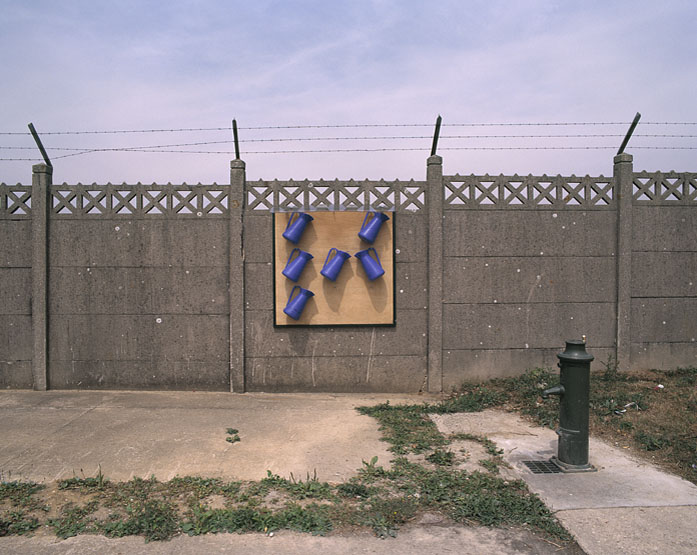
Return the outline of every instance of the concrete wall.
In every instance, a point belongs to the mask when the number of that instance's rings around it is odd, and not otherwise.
[[[33,383],[31,362],[32,358],[31,293],[32,242],[31,219],[0,219],[0,388],[33,388]]]
[[[634,173],[631,155],[616,156],[613,177],[483,176],[444,175],[440,156],[429,157],[425,181],[246,182],[244,162],[232,161],[230,185],[52,185],[52,167],[35,165],[31,186],[0,186],[0,387],[182,389],[243,391],[430,392],[447,391],[463,382],[520,373],[531,367],[555,365],[565,340],[586,336],[596,366],[616,358],[623,370],[697,364],[697,176],[693,174]],[[395,326],[273,327],[273,211],[368,210],[391,211],[395,230],[395,290],[396,322]]]
[[[636,174],[634,190],[635,204],[633,212],[632,232],[631,343],[631,356],[632,366],[646,368],[662,368],[678,366],[697,366],[697,209],[694,201],[697,185],[694,179],[674,174]],[[670,186],[675,194],[670,194]]]
[[[49,231],[49,387],[54,388],[106,388],[227,390],[229,386],[228,350],[228,250],[227,223],[225,219],[100,219],[55,219]]]
[[[273,290],[272,215],[248,213],[244,220],[245,254],[245,386],[248,391],[379,391],[414,392],[425,388],[427,365],[427,284],[426,261],[427,219],[423,214],[395,214],[395,284],[396,326],[273,327]]]
[[[526,368],[538,366],[555,366],[563,339],[588,337],[589,347],[597,358],[607,357],[615,343],[615,213],[608,210],[515,210],[509,209],[496,210],[445,210],[444,240],[443,383],[446,390],[459,385],[464,381],[515,374]]]

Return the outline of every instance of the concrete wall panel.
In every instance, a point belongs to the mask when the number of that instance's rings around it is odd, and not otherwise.
[[[541,349],[464,350],[453,350],[444,352],[444,366],[443,389],[446,392],[457,388],[464,383],[485,380],[497,377],[509,377],[522,374],[525,370],[537,368],[551,368],[557,371],[558,359],[556,355],[564,349],[566,339],[575,339],[575,337],[560,338],[560,344],[557,348]],[[607,362],[610,355],[614,353],[614,348],[597,348],[589,345],[586,350],[596,358],[592,365],[592,369],[604,369],[602,362]]]
[[[633,247],[635,251],[695,251],[697,243],[697,210],[692,206],[649,206],[633,205],[632,228]]]
[[[631,319],[632,323],[631,338],[631,343],[671,343],[692,342],[697,340],[697,298],[661,298],[657,299],[645,298],[632,299],[631,308]]]
[[[615,302],[615,259],[610,257],[465,257],[461,258],[446,258],[444,262],[444,303],[509,303],[540,302]]]
[[[325,357],[264,357],[247,359],[247,376],[246,385],[249,391],[288,392],[292,391],[369,392],[416,392],[422,389],[425,381],[427,364],[425,356],[379,356],[371,358],[358,356],[350,357]]]
[[[247,310],[274,310],[274,297],[273,264],[269,262],[261,263],[245,263],[245,306]]]
[[[428,302],[428,280],[426,264],[422,262],[420,263],[401,263],[397,262],[395,265],[395,300],[397,312],[399,317],[401,309],[426,309]]]
[[[0,361],[8,362],[23,361],[32,361],[32,347],[33,343],[31,315],[4,315],[0,317]]]
[[[428,220],[426,214],[399,214],[395,215],[395,260],[397,263],[402,262],[414,262],[425,263],[428,257]]]
[[[52,314],[228,314],[228,302],[227,269],[223,267],[197,267],[148,268],[55,267],[51,269],[49,284],[50,295],[49,309]]]
[[[50,387],[57,389],[121,389],[229,391],[229,370],[227,362],[189,362],[160,360],[138,361],[94,360],[96,361],[55,361],[51,363],[50,374]]]
[[[158,360],[177,361],[205,361],[210,362],[227,361],[229,344],[229,324],[226,316],[212,315],[93,315],[54,316],[50,323],[49,358],[50,362],[79,360],[88,361],[112,360],[149,362]]]
[[[397,313],[398,326],[370,327],[353,326],[341,327],[273,327],[273,313],[269,311],[246,311],[246,355],[251,358],[301,356],[375,356],[402,355],[423,356],[426,351],[426,310],[406,310]]]
[[[5,314],[31,314],[31,286],[32,284],[31,269],[25,268],[0,268],[0,315]]]
[[[21,389],[33,387],[32,361],[32,339],[31,316],[27,314],[0,314],[0,388],[14,388]]]
[[[679,367],[697,367],[697,341],[692,341],[688,342],[662,343],[631,343],[631,355],[632,365],[634,370],[656,369],[669,369]]]
[[[573,210],[553,212],[545,210],[530,211],[510,210],[445,210],[444,231],[444,253],[446,257],[495,256],[612,256],[616,248],[616,214],[612,210],[582,211]]]
[[[632,257],[632,297],[697,297],[697,252],[633,252]]]
[[[247,212],[244,217],[244,242],[245,262],[257,263],[273,261],[273,217],[271,213],[261,214],[256,214]]]
[[[32,224],[30,220],[12,221],[4,220],[0,220],[0,267],[31,267],[32,253],[31,240],[32,242]]]
[[[192,219],[173,220],[169,219],[149,220],[77,220],[59,219],[51,222],[49,230],[49,256],[51,266],[129,266],[133,267],[182,266],[228,266],[227,242],[227,221],[223,219],[196,220]]]
[[[7,389],[33,389],[33,384],[32,365],[31,361],[13,361],[9,362],[0,360],[0,388]]]
[[[443,344],[444,350],[471,349],[499,349],[554,348],[567,339],[580,339],[584,333],[594,345],[608,347],[614,345],[615,322],[614,305],[610,303],[567,303],[561,304],[538,303],[534,304],[493,304],[489,305],[455,304],[444,305],[444,323]]]

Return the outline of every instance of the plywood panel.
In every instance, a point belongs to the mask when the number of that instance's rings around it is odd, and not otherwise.
[[[274,214],[274,239],[275,245],[274,268],[275,296],[275,325],[305,325],[394,324],[394,300],[393,227],[394,213],[389,213],[390,219],[384,223],[373,246],[378,253],[385,274],[374,281],[368,280],[361,263],[354,254],[371,246],[360,239],[357,234],[363,222],[366,212],[320,212],[312,214],[314,220],[308,224],[298,245],[293,244],[281,236],[292,214],[286,213]],[[308,302],[299,320],[293,320],[282,311],[295,284],[313,292],[314,296]],[[309,261],[297,283],[289,281],[282,273],[292,249],[296,246],[315,257]],[[346,261],[337,280],[333,282],[319,274],[331,247],[350,253],[352,257]]]

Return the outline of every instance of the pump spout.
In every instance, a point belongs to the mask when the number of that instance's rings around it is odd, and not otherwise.
[[[563,385],[558,385],[547,389],[542,392],[541,397],[546,400],[550,395],[557,395],[561,396],[565,394],[565,390]]]

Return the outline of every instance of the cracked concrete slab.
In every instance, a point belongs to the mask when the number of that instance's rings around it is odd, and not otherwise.
[[[376,395],[291,394],[286,395],[173,392],[14,392],[0,392],[0,418],[3,424],[0,434],[0,471],[4,478],[49,481],[83,475],[94,476],[100,467],[105,476],[117,481],[153,475],[164,482],[178,475],[202,475],[232,480],[257,480],[266,476],[267,471],[287,477],[292,474],[303,479],[316,470],[319,480],[341,482],[356,474],[364,459],[377,455],[381,465],[388,466],[391,456],[374,420],[357,412],[355,406],[376,404],[389,399],[393,403],[423,401],[424,396]],[[240,441],[232,444],[226,441],[228,428],[238,429]]]
[[[693,506],[671,507],[637,507],[602,509],[564,510],[556,513],[557,517],[567,529],[578,536],[582,536],[583,541],[579,543],[588,554],[629,553],[636,555],[645,555],[658,553],[671,554],[693,554],[697,549],[697,508]]]
[[[558,437],[553,430],[532,425],[515,414],[494,410],[488,410],[478,413],[465,413],[431,416],[442,433],[473,433],[486,436],[503,449],[503,458],[511,466],[510,470],[546,503],[589,555],[611,553],[619,550],[640,553],[693,553],[697,544],[697,486],[678,477],[662,471],[645,461],[632,457],[625,451],[592,438],[589,443],[589,462],[596,467],[598,472],[562,474],[533,474],[522,462],[528,460],[546,461],[557,454]]]

